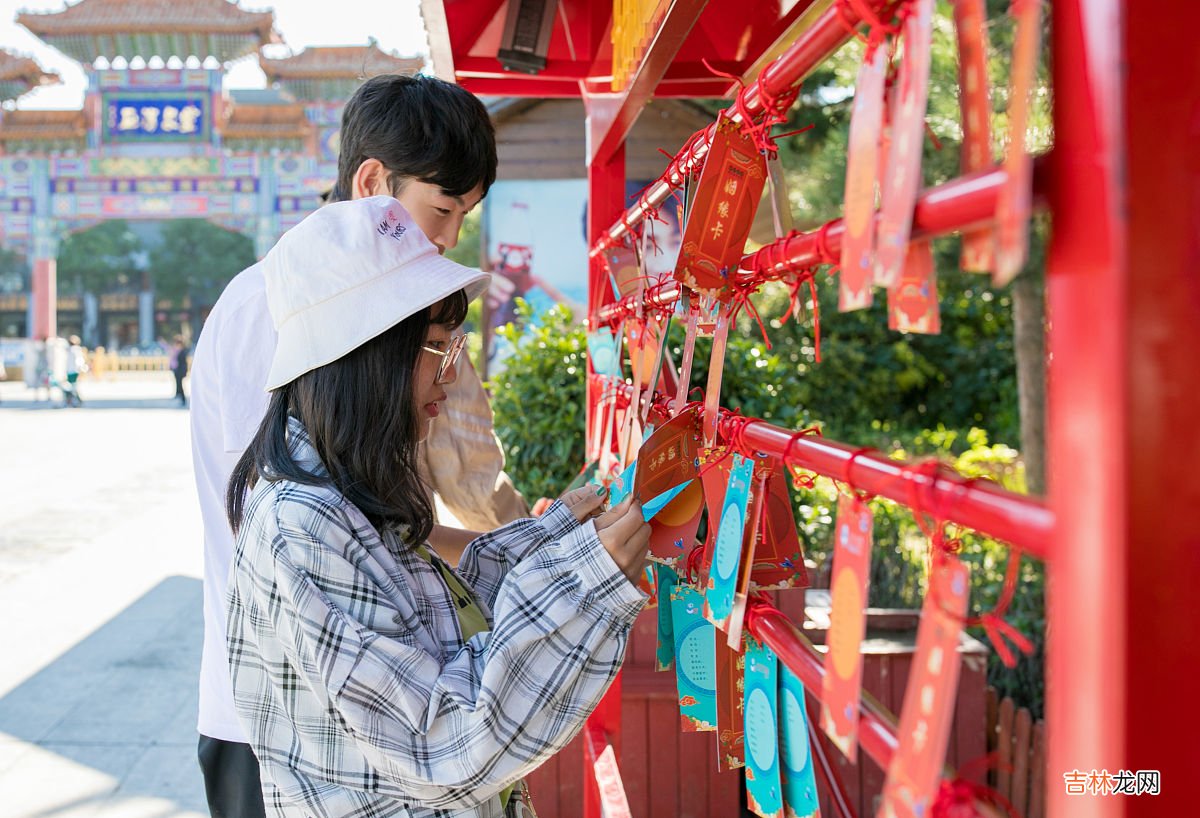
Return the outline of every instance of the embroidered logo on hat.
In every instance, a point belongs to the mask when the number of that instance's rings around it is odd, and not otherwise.
[[[399,202],[391,197],[381,196],[325,205],[284,234],[263,260],[268,306],[279,335],[266,389],[275,389],[309,371],[337,360],[410,316],[462,289],[471,301],[484,291],[491,276],[444,258]]]

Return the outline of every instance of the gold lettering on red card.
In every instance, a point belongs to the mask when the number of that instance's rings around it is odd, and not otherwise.
[[[839,311],[850,311],[871,306],[875,242],[874,223],[880,140],[883,119],[886,54],[883,47],[869,48],[858,73],[851,118],[846,176],[844,216],[845,231],[843,235],[839,281]]]
[[[836,747],[852,762],[857,758],[858,733],[863,666],[861,644],[865,634],[867,597],[873,529],[873,514],[868,504],[859,497],[844,494],[839,497],[831,582],[831,607],[821,700],[821,726]]]
[[[960,164],[962,172],[966,174],[990,167],[992,163],[989,80],[987,73],[987,37],[985,25],[984,0],[956,0],[954,11],[959,58],[960,105],[963,134]],[[993,266],[995,235],[991,226],[963,232],[962,239],[961,268],[969,272],[990,272]]]
[[[1035,83],[1040,44],[1041,0],[1013,0],[1010,8],[1017,22],[1012,63],[1008,113],[1009,131],[1004,165],[1005,179],[997,204],[997,240],[993,284],[1003,287],[1018,274],[1027,259],[1029,224],[1032,202],[1032,159],[1025,146],[1031,100]]]
[[[935,558],[930,578],[930,590],[922,608],[915,653],[903,702],[898,731],[899,747],[889,767],[878,815],[882,818],[928,818],[945,760],[953,716],[960,666],[958,647],[968,596],[968,573],[965,565],[951,554]]]
[[[891,289],[899,279],[906,255],[915,203],[921,183],[921,161],[923,149],[929,73],[933,0],[912,0],[912,14],[905,20],[903,37],[904,53],[897,80],[899,84],[897,108],[893,111],[891,144],[885,174],[880,181],[881,201],[875,261],[875,284]]]
[[[936,334],[940,332],[940,316],[935,265],[930,242],[926,240],[915,240],[910,243],[905,265],[899,283],[888,292],[888,306],[889,328],[897,331],[925,334]]]
[[[674,277],[689,288],[724,299],[728,298],[728,278],[738,267],[766,179],[765,159],[739,125],[723,114],[718,117],[682,240]]]

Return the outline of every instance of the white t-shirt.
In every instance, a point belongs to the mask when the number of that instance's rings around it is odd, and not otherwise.
[[[202,736],[241,743],[248,741],[234,710],[226,643],[226,595],[235,542],[226,517],[224,503],[226,487],[233,468],[255,434],[265,414],[270,395],[264,390],[277,339],[267,304],[265,282],[260,265],[255,264],[235,277],[226,287],[206,321],[195,349],[191,372],[191,423],[193,462],[204,530],[204,640],[200,677],[198,729]]]

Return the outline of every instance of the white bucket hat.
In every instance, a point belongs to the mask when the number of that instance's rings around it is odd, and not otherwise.
[[[301,375],[340,358],[414,314],[462,289],[471,301],[487,288],[490,275],[443,258],[397,200],[384,195],[336,203],[320,208],[284,234],[262,260],[269,311],[279,336],[266,387],[268,391],[289,383]]]

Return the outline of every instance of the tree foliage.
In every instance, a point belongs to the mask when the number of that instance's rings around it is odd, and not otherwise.
[[[61,288],[96,294],[114,290],[141,289],[140,261],[145,248],[126,220],[113,220],[100,223],[94,227],[67,236],[60,245],[57,260],[57,271]]]
[[[238,273],[255,262],[254,246],[251,238],[198,219],[174,219],[162,224],[161,243],[150,251],[150,267],[156,293],[159,297],[181,302],[186,295],[195,307],[213,304],[227,283]]]

